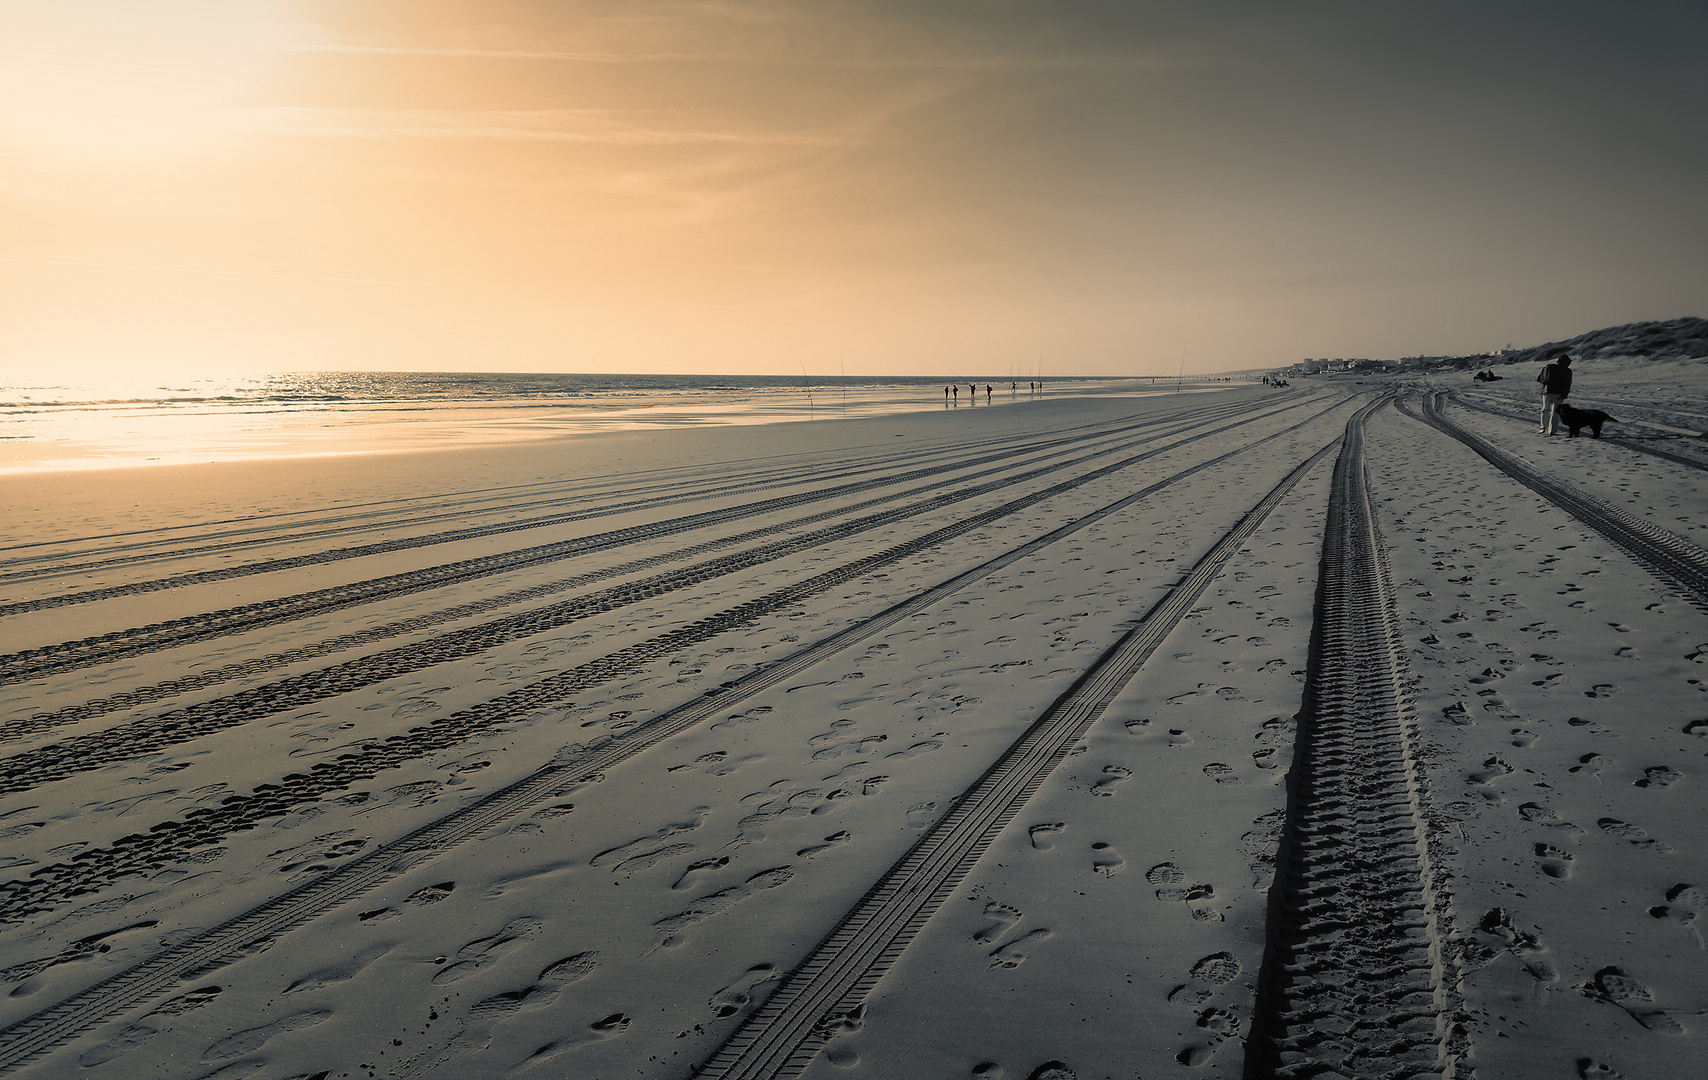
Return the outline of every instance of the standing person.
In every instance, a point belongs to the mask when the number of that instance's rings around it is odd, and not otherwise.
[[[1556,435],[1555,427],[1557,408],[1569,395],[1572,379],[1570,364],[1572,359],[1570,355],[1564,355],[1542,369],[1536,380],[1542,385],[1542,402],[1540,416],[1540,435]]]
[[[951,388],[955,398],[956,404],[958,404],[958,385],[952,385]]]
[[[950,400],[950,389],[946,386],[944,390],[945,403],[948,404]]]
[[[992,386],[988,383],[985,388],[985,391],[988,403],[990,399],[992,391]]]

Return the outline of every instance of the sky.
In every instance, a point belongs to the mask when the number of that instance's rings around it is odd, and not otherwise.
[[[1681,2],[945,0],[0,0],[0,374],[284,370],[392,370],[1024,375],[1201,373],[1282,365],[1304,358],[1451,354],[1529,345],[1623,322],[1708,314],[1708,4]]]

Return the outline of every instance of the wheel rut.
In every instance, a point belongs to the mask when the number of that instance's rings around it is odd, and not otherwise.
[[[514,513],[583,502],[589,497],[570,484],[570,488],[521,502],[505,502],[485,511],[476,508],[480,502],[493,502],[492,497],[440,503],[433,511],[406,517],[386,517],[396,511],[370,511],[314,521],[306,531],[278,534],[279,525],[254,525],[213,535],[179,540],[180,547],[120,555],[129,547],[161,547],[163,542],[137,542],[98,553],[102,557],[67,563],[65,555],[28,555],[0,561],[0,582],[115,568],[270,545],[302,543],[307,541],[463,519],[479,513]],[[668,483],[602,491],[592,497],[617,501],[575,511],[578,519],[608,516],[647,508],[690,503],[741,492],[863,475],[881,468],[893,469],[901,460],[943,458],[939,467],[955,467],[953,460],[994,446],[1024,442],[1024,437],[1009,437],[945,451],[939,449],[866,461],[825,462],[805,467],[763,469],[739,482],[696,487],[693,482]],[[482,535],[491,525],[416,538],[431,544]],[[562,523],[561,513],[500,523],[527,528]],[[269,572],[271,560],[263,560],[248,572]],[[245,540],[225,540],[229,535],[269,534]],[[663,488],[689,488],[663,493]]]
[[[232,795],[216,807],[199,807],[177,820],[156,824],[147,832],[123,837],[107,848],[83,850],[71,861],[38,868],[27,878],[0,883],[0,923],[19,921],[75,895],[154,868],[236,830],[246,829],[368,779],[389,768],[462,743],[502,723],[514,722],[547,707],[563,707],[570,696],[621,678],[653,662],[743,626],[835,586],[1161,453],[1156,450],[1115,462],[813,576],[399,734],[372,741],[244,795]],[[346,691],[331,674],[336,668],[153,717],[140,723],[61,742],[6,759],[0,766],[0,789],[17,792],[194,738]],[[1313,421],[1316,416],[1181,472],[1171,482],[1274,440]],[[363,677],[390,677],[384,668],[363,671]]]
[[[746,484],[683,496],[635,500],[568,513],[427,534],[219,568],[0,605],[0,617],[196,585],[455,542],[480,539],[634,511],[664,501],[677,503],[707,500]],[[565,542],[569,546],[592,543],[600,548],[781,509],[919,479],[941,477],[946,465],[939,462],[896,475],[885,473],[877,477],[733,507]],[[946,467],[957,470],[1012,459],[1016,454],[1084,443],[1157,424],[1150,421],[1038,441],[1022,450],[1011,446],[973,459],[957,461]],[[396,577],[412,580],[439,573],[452,573],[456,581],[486,566],[488,573],[511,568],[510,560],[521,560],[520,566],[549,553],[537,548],[457,563]],[[55,566],[49,573],[63,574],[92,565]],[[378,583],[364,582],[339,589],[375,588]],[[198,620],[226,617],[224,611],[193,617]],[[1207,413],[1226,414],[1231,406],[1213,406]],[[562,554],[581,553],[578,548]]]
[[[865,1000],[903,951],[976,865],[979,858],[1185,615],[1210,583],[1293,487],[1335,448],[1337,439],[1306,459],[1244,515],[1137,624],[1107,649],[876,883],[823,940],[741,1024],[695,1074],[720,1080],[756,1080],[800,1075],[837,1032],[862,1016]]]
[[[1320,1075],[1379,1080],[1453,1075],[1463,1049],[1455,1029],[1459,1004],[1450,919],[1423,823],[1428,795],[1416,758],[1415,718],[1405,688],[1408,675],[1388,568],[1363,466],[1362,424],[1385,398],[1352,417],[1336,463],[1320,564],[1317,608],[1274,886],[1270,890],[1268,940],[1257,992],[1257,1021],[1247,1045],[1247,1075],[1265,1080],[1290,1080]]]
[[[0,551],[25,551],[115,540],[124,542],[103,549],[19,555],[0,560],[0,582],[172,559],[251,546],[293,543],[315,538],[395,528],[487,513],[510,513],[592,498],[623,500],[612,513],[633,509],[639,491],[654,506],[696,501],[702,496],[786,486],[807,479],[818,481],[863,474],[878,468],[891,469],[905,461],[940,459],[941,467],[955,467],[953,461],[1006,445],[1021,453],[1027,440],[1105,426],[1096,424],[1044,433],[1005,436],[902,454],[884,451],[837,460],[769,466],[765,460],[719,462],[714,468],[722,472],[734,468],[747,473],[745,481],[705,489],[704,478],[679,470],[622,475],[575,483],[545,482],[316,509],[287,511],[250,517],[57,540],[16,543],[0,547]],[[221,526],[233,528],[176,537],[143,538]],[[1197,406],[1154,418],[1161,421],[1199,411]],[[433,510],[404,518],[386,516],[429,506]],[[162,549],[169,544],[188,545],[136,555],[122,554],[140,548]],[[215,544],[229,537],[267,534],[248,540]],[[312,531],[280,535],[277,530],[300,526]],[[624,480],[627,486],[612,487],[609,481]],[[68,564],[65,560],[79,557],[89,561]],[[493,502],[490,511],[479,507]]]
[[[1708,614],[1708,551],[1575,487],[1540,474],[1519,459],[1456,424],[1445,415],[1442,405],[1443,392],[1434,392],[1423,397],[1420,414],[1399,403],[1404,413],[1465,444],[1501,471],[1569,513],[1621,549],[1697,608]]]
[[[699,564],[354,659],[239,692],[0,758],[0,794],[17,793],[229,728],[516,641],[856,535],[1083,462],[1083,458],[974,486],[717,558]],[[973,521],[989,522],[1176,448],[1178,442],[1128,456],[929,535],[947,539],[965,532]],[[1252,422],[1249,418],[1195,436],[1200,438]],[[914,550],[914,541],[890,549],[898,559]],[[55,713],[31,718],[43,725],[54,723]]]
[[[517,551],[333,587],[36,648],[0,657],[0,686],[303,619],[518,570],[617,549],[636,542],[675,536],[700,528],[729,523],[924,478],[942,475],[938,467],[875,480],[869,480]],[[774,526],[684,549],[677,559],[760,538],[896,500],[934,493],[941,485],[928,484]],[[962,467],[1000,463],[960,478],[962,482],[999,474],[1014,467],[1013,452],[962,463]],[[580,582],[604,580],[673,560],[667,556],[610,569]],[[410,621],[400,633],[467,617],[467,611],[441,618],[426,616]],[[1062,443],[1079,444],[1091,437],[1076,437],[1029,450],[1054,450],[1038,460],[1066,455],[1072,449],[1057,449]],[[1224,414],[1216,413],[1198,423],[1212,423]],[[497,602],[485,602],[479,610],[493,610]],[[1125,429],[1101,437],[1119,437]],[[524,592],[517,600],[534,598]]]
[[[560,798],[579,785],[600,781],[606,770],[774,685],[885,631],[969,585],[1189,477],[1266,444],[1317,419],[1312,419],[1171,475],[957,575],[644,724],[586,745],[567,747],[545,768],[460,810],[364,854],[191,940],[177,945],[0,1031],[0,1072],[22,1067],[93,1025],[242,955],[256,946],[492,828],[544,800]],[[55,879],[47,888],[17,881],[0,888],[0,919],[11,919],[208,845],[223,832],[244,829],[330,790],[327,777],[297,777],[231,800],[216,810],[161,824],[101,851],[85,852],[76,865],[44,868],[40,876]],[[1154,608],[1145,625],[1126,635],[1111,653],[1132,669],[1178,619],[1283,494],[1331,448],[1332,444],[1314,455],[1253,510]],[[522,716],[574,685],[575,671],[490,702],[489,715]],[[1105,701],[1121,688],[1107,663],[1079,680]],[[861,573],[885,559],[882,553],[860,562]],[[1027,794],[1037,786],[1022,780]]]
[[[1677,453],[1651,445],[1636,438],[1608,435],[1601,440],[1633,451],[1660,458],[1698,470],[1708,470],[1708,462],[1700,458]],[[1456,405],[1505,419],[1533,423],[1534,412],[1529,416],[1520,415],[1513,411],[1500,408],[1464,397],[1456,392],[1436,392],[1444,395]]]

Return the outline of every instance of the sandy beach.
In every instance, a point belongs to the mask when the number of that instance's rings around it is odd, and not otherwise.
[[[9,525],[0,570],[0,1068],[23,1078],[771,1078],[1043,1080],[1269,1076],[1687,1077],[1707,1059],[1708,717],[1707,383],[1702,365],[1613,361],[1581,371],[1574,397],[1619,416],[1600,439],[1538,436],[1530,368],[1485,386],[1458,372],[1146,397],[1074,397],[814,422],[620,431],[453,449],[0,476]]]

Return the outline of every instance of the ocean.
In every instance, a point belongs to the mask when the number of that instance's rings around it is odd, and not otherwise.
[[[928,409],[1008,406],[1063,395],[1155,394],[1224,387],[1158,378],[1054,378],[1039,392],[1026,381],[978,379],[976,396],[964,381],[946,403],[941,379],[904,376],[765,376],[398,372],[289,372],[220,377],[107,379],[99,382],[58,382],[42,377],[0,379],[0,474],[195,462],[411,450],[460,443],[496,443],[599,431],[840,419]]]

